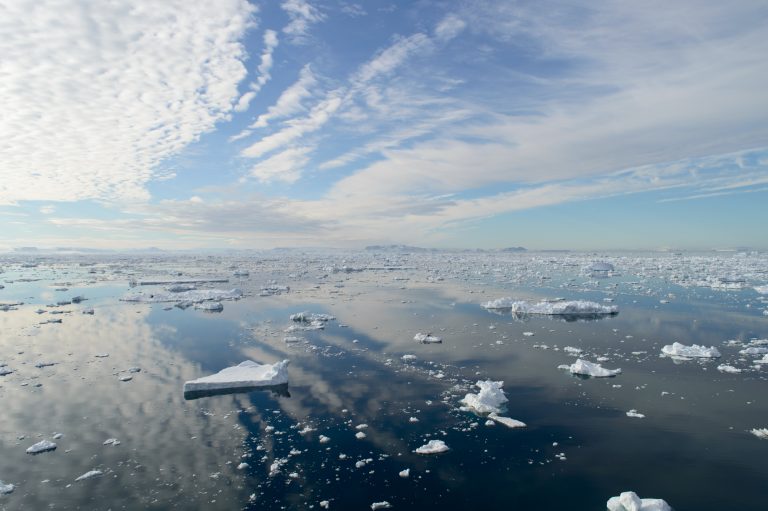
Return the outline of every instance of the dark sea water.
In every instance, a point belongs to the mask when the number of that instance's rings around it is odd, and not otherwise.
[[[13,372],[0,377],[0,481],[15,485],[14,492],[0,496],[0,510],[237,509],[323,509],[369,509],[373,502],[388,501],[394,509],[550,509],[603,510],[609,497],[631,489],[643,497],[663,498],[677,510],[764,510],[768,475],[768,443],[749,431],[768,427],[767,368],[753,363],[761,357],[738,354],[753,339],[768,339],[767,301],[750,286],[766,284],[764,256],[732,261],[722,256],[684,260],[653,256],[611,259],[620,271],[599,279],[582,271],[594,255],[560,257],[402,256],[384,261],[367,256],[305,255],[280,258],[90,258],[48,258],[32,269],[10,257],[0,262],[0,304],[22,303],[0,312],[0,363]],[[266,364],[289,358],[289,386],[279,392],[264,390],[184,399],[183,383],[249,359]],[[201,284],[200,288],[243,289],[243,299],[224,302],[221,314],[173,307],[173,303],[131,303],[118,300],[129,292],[162,290],[162,286],[130,286],[130,281],[228,278],[229,283]],[[520,317],[484,309],[482,303],[502,296],[593,300],[618,306],[619,315],[573,322],[547,316]],[[460,409],[460,400],[478,380],[503,380],[508,403],[503,414],[526,423],[527,428],[511,429]],[[565,346],[582,349],[581,358],[623,370],[616,378],[578,378],[557,366],[575,362]],[[676,342],[718,347],[720,359],[683,361],[659,357],[662,346]],[[305,311],[334,315],[323,330],[286,333],[290,314]],[[720,276],[739,270],[751,284],[735,290],[711,289],[680,275]],[[451,450],[434,456],[412,452],[432,439],[442,439]],[[54,440],[57,450],[36,455],[25,454],[26,448],[43,439]],[[261,287],[272,281],[292,287],[289,293],[259,297]],[[442,336],[442,344],[419,344],[412,339],[420,331]],[[46,307],[79,295],[88,299],[80,303]],[[743,370],[736,375],[716,370],[721,363]],[[90,470],[102,471],[101,476],[74,481]],[[248,269],[249,276],[233,277],[234,268]],[[301,336],[305,341],[285,343],[285,336]],[[343,262],[363,271],[339,271]],[[646,417],[627,417],[632,408]]]

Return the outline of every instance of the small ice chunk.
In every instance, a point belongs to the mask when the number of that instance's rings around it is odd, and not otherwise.
[[[184,387],[184,392],[243,388],[280,385],[288,383],[287,367],[290,361],[286,360],[272,364],[260,364],[251,360],[247,360],[236,366],[226,368],[216,374],[185,382]]]
[[[8,483],[4,483],[1,479],[0,481],[0,495],[7,494],[9,494],[13,492],[15,488],[15,485]]]
[[[47,440],[43,440],[26,449],[26,453],[35,455],[45,452],[56,450],[57,444],[53,442]]]
[[[645,414],[639,413],[636,409],[632,409],[625,413],[627,417],[638,418],[645,418]]]
[[[198,310],[209,312],[222,312],[224,308],[223,303],[216,301],[206,301],[201,303],[195,304],[194,308]]]
[[[319,438],[319,442],[324,444],[330,442],[331,438],[324,435],[320,435]]]
[[[595,377],[612,377],[621,373],[621,369],[607,369],[598,364],[581,359],[577,359],[575,363],[567,367],[572,374]]]
[[[582,349],[577,348],[569,346],[563,347],[563,351],[569,354],[573,355],[577,355],[582,353]]]
[[[83,474],[75,479],[75,482],[77,482],[89,479],[103,475],[103,472],[99,470],[92,470]]]
[[[250,467],[250,466],[248,463],[242,462],[237,467],[238,470],[244,470]]]
[[[428,443],[416,449],[414,452],[420,454],[436,454],[445,452],[449,450],[449,448],[444,441],[440,440],[430,440]]]
[[[372,503],[370,507],[371,507],[372,511],[375,511],[381,509],[385,509],[390,508],[393,506],[387,501],[383,501],[379,502],[376,502]]]
[[[425,344],[434,343],[442,343],[442,338],[437,336],[432,335],[431,332],[426,334],[422,333],[418,333],[414,336],[414,340]]]
[[[404,361],[412,361],[417,359],[417,357],[415,355],[411,354],[407,354],[405,355],[404,355],[400,358]]]
[[[717,366],[717,370],[721,372],[729,373],[734,374],[738,374],[742,372],[742,370],[730,365],[722,364],[721,364]]]
[[[324,500],[319,502],[319,506],[324,509],[329,509],[329,502],[328,500]]]
[[[115,438],[109,438],[103,442],[103,445],[108,445],[115,446],[120,445],[121,442]]]
[[[410,475],[410,469],[406,469],[401,471],[397,474],[402,478],[408,478]]]
[[[768,348],[764,347],[756,347],[752,346],[754,347],[749,347],[741,350],[738,352],[742,355],[746,355],[751,356],[768,354]]]
[[[606,504],[609,511],[672,511],[672,508],[663,500],[650,498],[640,499],[635,492],[628,491],[622,493],[617,497],[611,497]]]
[[[721,355],[717,348],[701,346],[695,344],[688,346],[675,342],[671,345],[665,345],[662,349],[662,354],[671,357],[696,358],[719,358]]]
[[[508,401],[502,388],[504,381],[497,381],[487,380],[485,381],[477,381],[476,386],[480,388],[480,392],[476,394],[470,393],[466,394],[461,403],[471,410],[480,414],[493,413],[497,413],[501,411],[501,406]]]
[[[360,440],[366,438],[367,435],[361,431],[358,431],[355,435],[356,438]]]
[[[750,431],[753,435],[761,439],[764,439],[768,440],[768,428],[755,428]]]

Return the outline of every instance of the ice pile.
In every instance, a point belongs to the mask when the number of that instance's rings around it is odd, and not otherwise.
[[[509,297],[485,302],[482,306],[487,309],[493,310],[500,309],[509,310],[514,314],[579,316],[608,315],[618,314],[618,308],[613,305],[605,305],[594,302],[581,300],[569,301],[542,301],[536,302],[521,300],[515,300]]]
[[[647,498],[641,499],[635,492],[630,491],[621,493],[619,497],[611,497],[606,504],[609,511],[672,511],[672,509],[663,499]]]
[[[708,347],[696,345],[687,346],[677,342],[675,342],[671,345],[665,345],[661,350],[663,355],[671,357],[684,358],[718,358],[722,356],[716,347]]]
[[[243,295],[243,291],[236,288],[231,290],[209,289],[202,290],[194,289],[183,291],[165,291],[149,293],[141,292],[129,292],[119,300],[129,302],[150,303],[173,302],[183,302],[200,303],[206,301],[235,300],[240,299]]]
[[[442,337],[432,335],[431,332],[426,334],[422,333],[417,333],[414,337],[414,341],[420,342],[424,344],[437,343],[442,343]]]
[[[272,364],[260,364],[250,360],[246,360],[238,365],[224,369],[216,374],[185,382],[184,387],[184,393],[189,392],[258,387],[282,385],[288,383],[287,367],[290,361],[286,360]]]
[[[488,380],[484,381],[477,381],[476,386],[480,388],[480,392],[476,394],[468,393],[460,402],[465,405],[468,410],[481,414],[498,413],[501,411],[501,406],[508,401],[503,390],[503,381],[495,381]]]
[[[436,454],[445,452],[449,450],[449,448],[444,441],[440,440],[430,440],[428,443],[416,449],[414,452],[420,454]]]
[[[574,364],[560,366],[560,368],[568,369],[571,374],[595,377],[612,377],[621,373],[621,368],[613,369],[608,369],[604,368],[599,364],[591,362],[582,359],[578,359]]]

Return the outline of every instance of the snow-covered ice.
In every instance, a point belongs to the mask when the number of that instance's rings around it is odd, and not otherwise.
[[[617,314],[618,310],[617,306],[611,305],[605,305],[594,302],[581,300],[569,301],[543,301],[535,302],[523,300],[516,300],[510,297],[506,297],[484,303],[482,306],[487,309],[493,310],[500,309],[509,310],[513,313],[523,315],[564,315],[571,316],[610,315]]]
[[[742,372],[742,370],[730,365],[722,364],[721,364],[717,366],[717,370],[721,372],[734,374],[738,374]]]
[[[759,438],[768,440],[768,428],[755,428],[750,431],[753,435]]]
[[[488,415],[489,419],[504,425],[510,428],[523,428],[528,426],[525,423],[508,417],[500,416],[494,413]]]
[[[695,344],[688,346],[682,344],[678,342],[675,342],[671,345],[665,345],[662,349],[662,354],[670,357],[693,358],[719,358],[721,355],[719,351],[713,346],[708,348],[704,346],[700,346]]]
[[[39,454],[41,453],[55,450],[57,448],[57,444],[53,442],[46,440],[42,440],[26,449],[26,453],[31,454]]]
[[[449,448],[444,441],[440,440],[430,440],[428,443],[416,449],[414,452],[420,454],[436,454],[445,452],[449,450]]]
[[[630,491],[622,492],[619,496],[610,498],[607,503],[607,507],[608,511],[672,511],[671,507],[662,499],[648,498],[641,499],[635,492]]]
[[[438,336],[435,336],[430,333],[418,333],[414,336],[414,340],[425,344],[436,343],[442,343],[442,338]]]
[[[636,409],[632,409],[625,413],[627,417],[636,418],[645,418],[645,414],[639,413]]]
[[[387,509],[392,507],[392,505],[387,501],[382,501],[380,502],[376,502],[372,503],[370,507],[374,511],[376,511],[380,509]]]
[[[186,291],[174,292],[163,291],[149,292],[140,291],[127,293],[119,300],[128,302],[151,303],[174,302],[184,302],[199,303],[207,301],[236,300],[242,298],[243,294],[242,290],[235,288],[230,290],[212,289],[195,289]]]
[[[615,376],[621,373],[621,368],[611,369],[603,368],[601,365],[578,358],[576,362],[567,367],[572,374],[595,377],[610,377]]]
[[[0,495],[5,494],[9,494],[13,492],[15,488],[15,485],[8,483],[4,483],[1,479],[0,481]]]
[[[89,479],[103,475],[103,472],[99,470],[92,470],[83,474],[75,479],[75,482],[77,482]]]
[[[290,361],[286,360],[272,364],[260,364],[251,360],[247,360],[236,366],[226,368],[215,374],[189,381],[184,384],[184,392],[233,389],[281,385],[288,383],[287,367]]]
[[[466,407],[472,411],[480,414],[497,413],[501,412],[501,406],[508,401],[503,390],[503,381],[495,381],[487,380],[485,381],[477,381],[476,386],[481,389],[478,394],[467,393],[461,401]]]

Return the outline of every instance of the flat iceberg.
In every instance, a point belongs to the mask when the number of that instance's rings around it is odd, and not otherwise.
[[[103,472],[99,470],[92,470],[83,474],[75,479],[75,483],[80,481],[89,479],[103,475]]]
[[[619,497],[611,497],[606,504],[609,511],[672,511],[672,509],[663,499],[647,498],[641,500],[635,492],[630,491],[621,493]]]
[[[621,373],[621,369],[607,369],[598,364],[581,359],[577,359],[577,361],[569,366],[567,366],[570,373],[577,375],[596,377],[612,377]]]
[[[721,357],[720,352],[714,347],[708,347],[696,345],[687,346],[677,342],[676,342],[671,345],[665,345],[662,349],[662,354],[671,357],[694,358],[717,358]]]
[[[477,381],[476,386],[480,388],[480,392],[476,394],[468,393],[465,396],[460,402],[472,411],[480,414],[497,413],[501,411],[501,406],[508,401],[503,390],[503,381],[495,381],[488,380],[484,381]]]
[[[158,291],[150,293],[140,291],[127,293],[119,300],[128,302],[149,303],[176,302],[187,302],[198,303],[206,301],[235,300],[240,299],[243,295],[243,291],[239,289],[235,288],[230,290],[212,289],[196,289],[176,292],[162,291]]]
[[[26,454],[33,454],[33,455],[55,450],[57,448],[57,444],[53,442],[47,440],[43,440],[26,449]]]
[[[506,426],[510,428],[519,428],[528,427],[525,423],[508,417],[500,416],[495,413],[492,413],[487,416],[494,421]]]
[[[250,360],[246,360],[238,365],[226,368],[216,374],[185,382],[184,387],[184,393],[201,391],[222,390],[283,385],[288,383],[287,367],[290,360],[285,360],[272,364],[260,364]]]
[[[605,305],[594,302],[581,300],[569,301],[542,301],[536,302],[521,300],[515,300],[509,297],[506,297],[484,303],[482,307],[492,310],[501,309],[509,310],[514,314],[579,316],[612,315],[619,313],[616,305]]]
[[[420,454],[436,454],[445,452],[449,450],[449,447],[441,440],[430,440],[428,443],[416,449],[414,452]]]

